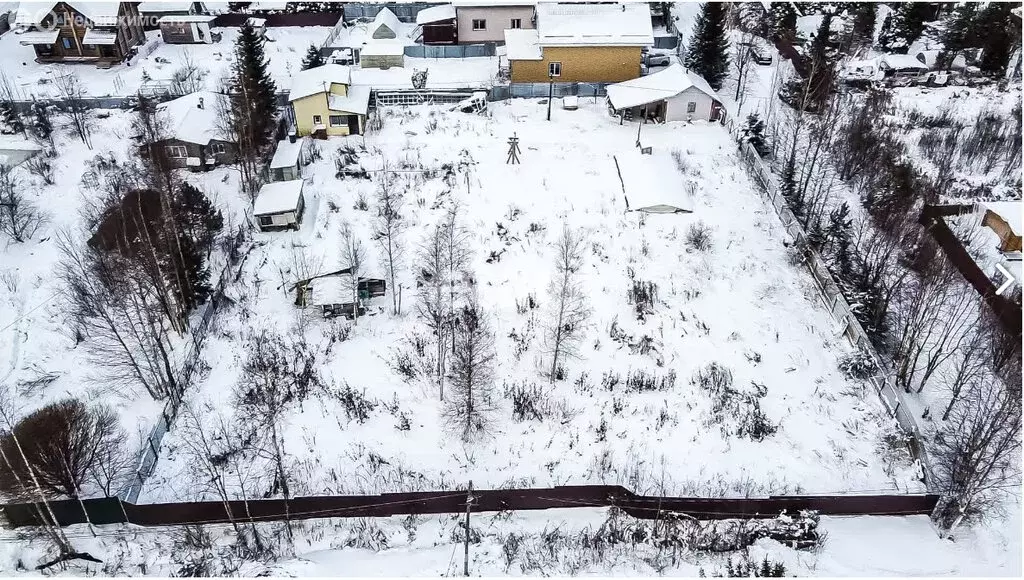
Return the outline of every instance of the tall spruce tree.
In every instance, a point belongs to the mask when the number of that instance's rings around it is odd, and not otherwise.
[[[1019,29],[1014,31],[1014,25],[1019,26],[1020,20],[1012,21],[1012,11],[1016,3],[990,2],[977,17],[977,23],[976,32],[982,53],[977,66],[984,72],[993,75],[1000,75],[1005,71],[1015,44],[1019,41]]]
[[[873,43],[877,14],[877,4],[870,2],[865,2],[859,4],[853,8],[853,22],[851,34],[852,38],[852,48],[870,47]]]
[[[221,212],[215,208],[204,192],[187,182],[183,182],[179,188],[175,201],[176,219],[179,226],[195,243],[197,249],[208,256],[212,248],[215,237],[223,228],[223,217]]]
[[[781,39],[791,41],[795,39],[797,14],[792,2],[771,2],[768,14],[769,26],[772,39]]]
[[[814,106],[814,110],[820,110],[827,101],[833,87],[834,73],[834,55],[830,45],[830,39],[832,15],[829,11],[824,14],[808,51],[809,55],[810,68],[805,82],[808,83],[806,93],[810,102]]]
[[[312,43],[307,50],[307,52],[302,61],[301,66],[301,70],[306,70],[324,65],[325,61],[319,49]]]
[[[234,84],[232,99],[233,113],[238,117],[240,128],[246,135],[256,149],[263,148],[269,141],[274,129],[276,116],[276,86],[269,74],[268,61],[265,55],[265,40],[247,20],[240,28],[235,47],[235,61],[233,65]]]
[[[694,27],[692,36],[685,60],[685,66],[703,77],[714,90],[720,89],[728,73],[729,61],[729,42],[726,35],[727,11],[725,4],[720,2],[707,2],[703,6]]]
[[[972,2],[964,2],[957,6],[944,20],[941,37],[943,48],[938,57],[938,65],[943,68],[948,68],[952,63],[954,58],[962,51],[967,48],[977,46],[977,37],[976,30],[978,13],[977,9],[978,5]]]
[[[925,22],[934,12],[934,6],[927,2],[903,2],[895,5],[891,13],[884,23],[879,36],[879,45],[885,51],[898,54],[906,54],[911,44],[921,36],[925,28]]]

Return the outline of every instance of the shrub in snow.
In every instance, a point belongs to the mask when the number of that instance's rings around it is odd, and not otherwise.
[[[519,422],[531,420],[543,421],[551,410],[550,402],[547,396],[536,383],[523,383],[504,384],[504,396],[512,402],[512,416],[515,421]]]
[[[714,361],[694,373],[691,383],[706,391],[711,396],[712,404],[707,424],[716,424],[720,426],[724,438],[733,435],[755,441],[760,441],[776,432],[778,428],[768,418],[761,408],[760,401],[767,393],[767,388],[763,385],[752,383],[753,391],[739,389],[734,386],[732,372]]]
[[[706,252],[712,249],[713,245],[712,232],[711,227],[705,224],[702,220],[690,225],[686,234],[685,243],[688,251],[695,251]]]
[[[868,352],[859,348],[856,352],[848,354],[842,357],[839,362],[839,369],[848,379],[865,380],[877,374],[878,370],[873,359]]]
[[[354,389],[346,382],[342,388],[338,389],[333,389],[325,388],[329,396],[339,403],[344,410],[347,418],[350,421],[354,420],[361,424],[367,420],[378,404],[377,402],[371,399],[367,399],[365,395],[365,390],[361,392]]]
[[[347,537],[342,541],[345,547],[364,549],[376,552],[388,549],[389,545],[388,537],[384,530],[381,529],[374,519],[366,518],[360,518],[351,525]]]
[[[417,370],[414,362],[410,353],[405,351],[396,351],[391,365],[393,370],[402,377],[406,383],[416,378]]]
[[[784,563],[770,561],[767,555],[761,562],[752,561],[748,555],[745,554],[739,558],[735,559],[730,556],[727,561],[725,569],[717,571],[710,576],[715,577],[738,578],[763,577],[786,577],[786,569]],[[705,576],[704,568],[700,568],[700,576]]]
[[[634,311],[638,320],[645,321],[647,316],[654,313],[654,304],[657,299],[657,285],[653,282],[645,281],[634,278],[632,270],[630,270],[631,285],[627,292],[627,298],[630,304],[634,305]]]
[[[674,370],[669,370],[667,374],[661,376],[641,370],[627,372],[626,387],[628,391],[640,393],[645,392],[654,392],[671,390],[675,386],[676,375]]]
[[[688,161],[681,150],[676,149],[671,152],[672,157],[679,172],[684,175],[689,175],[695,177],[701,177],[701,171],[695,166]]]

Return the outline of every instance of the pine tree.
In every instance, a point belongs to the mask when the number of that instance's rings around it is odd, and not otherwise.
[[[792,42],[796,35],[796,26],[797,14],[792,2],[771,2],[768,15],[771,34],[771,39],[782,39]]]
[[[198,250],[205,254],[209,253],[212,248],[214,237],[223,229],[223,217],[221,212],[215,208],[207,196],[200,190],[187,182],[182,182],[175,200],[175,219],[180,228],[194,241]]]
[[[51,120],[49,107],[44,103],[37,101],[33,101],[31,108],[31,131],[37,139],[48,141],[52,148],[53,144],[53,128]]]
[[[879,35],[879,46],[886,51],[897,54],[906,54],[911,44],[919,38],[924,31],[926,19],[933,13],[933,8],[929,2],[904,2],[897,5],[886,20]]]
[[[272,136],[276,117],[276,86],[269,74],[268,63],[265,53],[265,41],[247,20],[240,28],[235,47],[235,61],[233,65],[234,83],[232,105],[235,114],[241,121],[241,128],[251,139],[252,145],[258,149],[267,144]]]
[[[306,70],[324,65],[325,61],[321,54],[320,50],[314,45],[312,43],[309,47],[301,65],[301,70]]]
[[[0,101],[0,134],[11,134],[24,133],[25,128],[20,116],[15,109],[13,103],[9,101]]]
[[[877,15],[877,7],[875,3],[869,2],[864,2],[857,5],[854,9],[854,16],[851,34],[852,36],[852,44],[854,48],[865,47],[871,46],[873,42]]]
[[[1014,47],[1016,34],[1012,27],[1016,24],[1011,21],[1014,3],[1007,3],[991,2],[978,14],[976,31],[982,50],[982,54],[977,66],[984,72],[994,75],[1001,75],[1005,70]]]
[[[808,84],[806,93],[815,110],[821,110],[828,99],[832,89],[834,77],[834,56],[829,45],[832,15],[831,13],[824,13],[808,52],[809,56],[810,68],[806,81]]]
[[[972,2],[964,2],[957,6],[953,12],[948,15],[944,22],[944,29],[941,35],[943,46],[938,58],[938,65],[943,68],[947,68],[951,65],[954,58],[963,50],[970,47],[976,46],[977,40],[976,32],[977,4]]]
[[[764,136],[765,124],[756,112],[748,115],[742,131],[744,139],[751,144],[760,156],[766,156],[768,149]]]
[[[798,190],[796,181],[795,152],[792,152],[787,160],[781,179],[780,192],[795,217],[799,219],[803,217],[803,200]]]
[[[852,274],[851,237],[852,221],[849,216],[849,205],[844,202],[832,210],[829,215],[828,223],[826,227],[826,236],[831,247],[834,260],[834,267],[840,279],[848,280]]]
[[[726,33],[727,10],[725,4],[720,2],[706,2],[693,28],[693,34],[685,61],[686,67],[703,77],[713,89],[719,90],[728,73],[729,61],[729,43]]]

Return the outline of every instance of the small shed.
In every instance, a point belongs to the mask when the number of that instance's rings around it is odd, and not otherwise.
[[[913,56],[902,54],[885,54],[879,60],[879,69],[884,72],[885,76],[916,76],[928,71],[929,67],[925,64]]]
[[[361,68],[365,68],[388,69],[392,67],[404,67],[404,46],[400,44],[392,42],[375,42],[366,44],[363,46],[359,54],[360,64]]]
[[[426,45],[435,45],[458,44],[457,12],[455,6],[451,4],[444,4],[427,8],[417,13],[416,24],[421,27],[422,35],[422,43]]]
[[[384,7],[378,13],[369,27],[370,35],[372,39],[393,39],[397,38],[401,30],[401,25],[397,16],[388,8]]]
[[[677,171],[673,161],[669,155],[659,153],[643,154],[635,150],[630,152],[613,156],[614,161],[626,203],[627,211],[662,214],[689,213],[693,211],[692,201],[680,186]]]
[[[8,135],[0,134],[0,165],[12,168],[21,164],[42,151],[42,147],[33,141],[14,135]]]
[[[302,179],[301,170],[309,161],[310,140],[306,137],[300,138],[292,135],[287,139],[279,141],[269,167],[269,181],[285,181]]]
[[[301,223],[304,206],[303,186],[304,182],[300,179],[270,183],[263,186],[260,190],[254,203],[254,215],[261,231],[268,231],[284,229],[297,229]]]
[[[158,22],[163,42],[169,44],[210,44],[216,40],[210,29],[216,17],[209,15],[201,15],[190,14],[186,15],[168,15],[160,17]]]
[[[673,64],[660,72],[607,86],[607,99],[613,114],[622,117],[652,119],[660,121],[688,121],[692,120],[719,121],[725,113],[721,100],[704,78],[678,64]]]

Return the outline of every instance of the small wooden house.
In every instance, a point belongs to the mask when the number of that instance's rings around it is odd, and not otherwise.
[[[21,2],[15,20],[15,25],[35,28],[20,35],[18,41],[23,45],[31,45],[36,55],[36,61],[42,63],[91,63],[105,69],[132,56],[134,47],[145,42],[145,35],[135,2],[97,2],[65,1],[61,2]]]
[[[614,115],[622,117],[629,113],[631,118],[652,118],[662,122],[679,121],[719,121],[725,110],[718,95],[702,77],[678,64],[674,64],[656,73],[607,86],[607,101]]]
[[[165,125],[167,138],[159,143],[165,148],[165,155],[173,167],[205,170],[221,164],[231,164],[237,160],[237,145],[224,129],[220,117],[225,107],[225,95],[208,91],[198,91],[161,104],[157,106],[157,114]]]
[[[169,44],[211,44],[217,40],[210,29],[216,17],[208,15],[168,15],[160,18],[158,22],[163,42]]]
[[[309,137],[298,138],[293,134],[287,139],[279,141],[269,167],[269,181],[286,181],[302,179],[301,170],[308,163],[311,144]]]
[[[378,42],[365,44],[359,53],[360,67],[364,68],[388,69],[392,67],[404,67],[404,46],[398,43]]]
[[[270,183],[263,186],[260,190],[254,203],[253,213],[261,231],[269,231],[285,229],[297,229],[301,224],[304,207],[303,179],[292,180]]]

